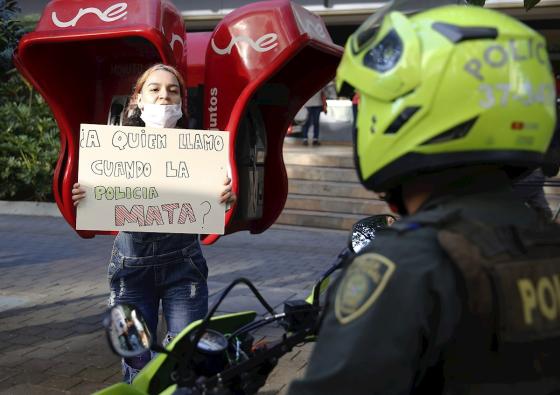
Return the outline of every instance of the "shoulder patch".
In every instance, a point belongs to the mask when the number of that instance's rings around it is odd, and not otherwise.
[[[387,258],[381,255],[374,253],[366,253],[355,258],[348,268],[337,291],[335,298],[335,314],[338,321],[342,324],[346,324],[354,320],[364,314],[375,302],[381,294],[396,268],[395,264]]]

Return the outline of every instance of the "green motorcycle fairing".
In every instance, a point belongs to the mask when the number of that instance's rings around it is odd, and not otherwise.
[[[170,377],[177,364],[173,359],[164,354],[157,354],[138,374],[131,384],[119,383],[113,385],[94,394],[95,395],[137,395],[158,394],[162,395],[172,393],[177,387]],[[255,311],[246,311],[212,317],[207,328],[212,329],[224,334],[231,333],[243,326],[254,321],[257,314]],[[179,333],[166,348],[178,355],[183,356],[185,350],[188,343],[188,335],[201,324],[202,320],[196,320]]]

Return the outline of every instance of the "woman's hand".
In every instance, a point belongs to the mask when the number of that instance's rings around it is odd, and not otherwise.
[[[232,204],[236,202],[237,198],[236,194],[232,191],[232,182],[230,178],[226,176],[224,183],[225,187],[220,196],[220,203]]]
[[[77,207],[80,201],[84,198],[85,198],[86,194],[85,190],[81,187],[79,183],[75,183],[73,186],[72,191],[72,195],[73,205]]]

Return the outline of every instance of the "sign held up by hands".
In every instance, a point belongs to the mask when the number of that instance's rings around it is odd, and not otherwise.
[[[80,128],[80,143],[78,181],[86,191],[86,197],[78,204],[76,230],[116,230],[171,233],[207,233],[224,234],[225,204],[219,204],[219,196],[223,190],[228,166],[229,140],[228,132],[219,131],[82,124]]]

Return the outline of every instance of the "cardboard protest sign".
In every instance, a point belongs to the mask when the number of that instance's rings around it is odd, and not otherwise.
[[[219,203],[219,196],[224,188],[224,181],[228,171],[229,132],[216,131],[82,124],[80,130],[80,143],[78,181],[86,191],[86,197],[78,205],[76,230],[116,230],[175,233],[207,233],[224,234],[225,205]]]

